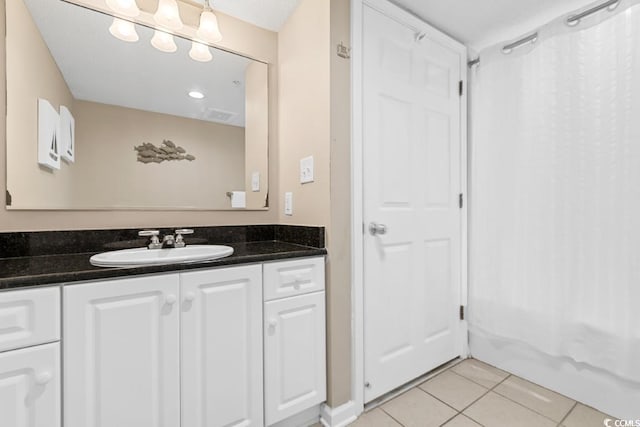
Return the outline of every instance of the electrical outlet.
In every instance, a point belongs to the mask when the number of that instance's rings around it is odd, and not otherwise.
[[[305,183],[309,183],[314,181],[314,160],[313,156],[309,156],[300,160],[300,183],[304,184]]]
[[[293,215],[293,193],[291,192],[286,192],[285,194],[284,209],[284,213],[289,216]]]
[[[251,179],[252,187],[252,191],[255,192],[259,192],[260,190],[260,173],[258,172],[253,172],[252,175],[252,181]]]

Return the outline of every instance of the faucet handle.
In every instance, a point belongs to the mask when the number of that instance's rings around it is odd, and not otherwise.
[[[176,235],[185,235],[194,234],[194,230],[192,229],[176,229],[175,232]]]
[[[187,235],[195,233],[193,229],[176,229],[175,232],[176,237],[175,238],[175,247],[180,248],[186,246],[186,244],[183,238],[183,235]]]
[[[157,230],[143,230],[138,232],[138,235],[142,237],[150,237],[150,243],[148,246],[149,249],[158,249],[162,247],[162,245],[159,240],[158,235],[159,237],[159,231]]]

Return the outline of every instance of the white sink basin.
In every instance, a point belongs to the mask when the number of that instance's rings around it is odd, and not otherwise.
[[[105,252],[93,256],[89,259],[92,265],[102,267],[133,267],[153,265],[180,264],[206,261],[221,258],[233,254],[233,248],[228,246],[216,245],[191,245],[181,248],[155,249],[139,248]]]

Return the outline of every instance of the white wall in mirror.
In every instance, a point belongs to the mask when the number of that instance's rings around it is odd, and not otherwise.
[[[38,0],[15,0],[7,3],[7,187],[12,199],[11,209],[188,209],[223,210],[232,208],[227,191],[250,191],[247,209],[264,209],[268,205],[268,64],[213,48],[213,61],[206,63],[195,62],[189,57],[190,41],[176,37],[177,52],[162,53],[150,45],[153,29],[137,25],[139,40],[135,43],[122,42],[109,33],[112,17],[62,1]],[[75,158],[63,158],[59,171],[36,166],[37,98],[47,99],[58,112],[65,106],[75,122]],[[196,158],[192,161],[164,161],[160,163],[140,163],[133,148],[147,142],[161,148],[163,140],[170,140]],[[260,190],[252,191],[251,178],[256,173],[261,174]],[[188,96],[191,91],[203,93],[203,100]]]

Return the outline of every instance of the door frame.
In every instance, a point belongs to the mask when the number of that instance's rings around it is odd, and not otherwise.
[[[464,199],[460,222],[461,232],[461,275],[460,304],[467,307],[468,271],[468,213],[469,199],[468,195],[467,128],[467,102],[468,98],[467,49],[463,44],[437,30],[421,19],[386,0],[351,0],[351,58],[352,132],[351,157],[352,213],[351,223],[352,233],[351,239],[352,257],[352,361],[351,394],[356,416],[364,411],[364,238],[366,230],[364,222],[363,107],[363,25],[364,7],[368,6],[391,18],[425,33],[427,37],[460,52],[460,75],[463,82],[463,92],[460,105],[460,135],[461,189]],[[466,319],[461,323],[462,357],[468,356],[468,324]]]

